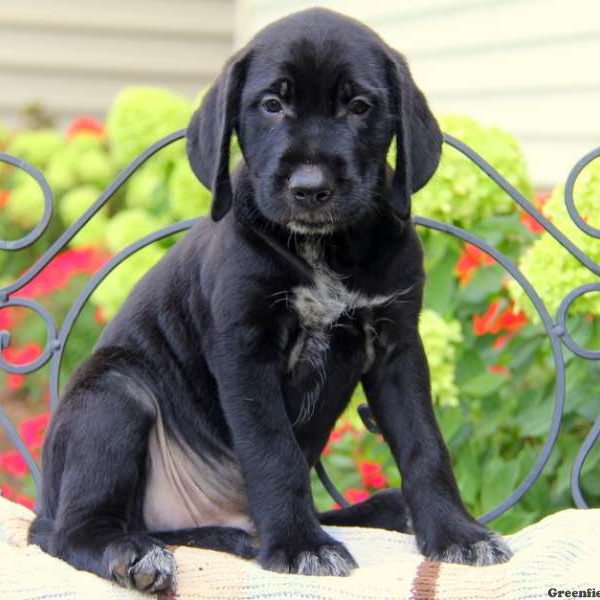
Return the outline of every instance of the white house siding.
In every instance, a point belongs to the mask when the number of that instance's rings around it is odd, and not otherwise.
[[[346,13],[366,22],[409,59],[415,77],[428,96],[435,111],[441,113],[451,112],[471,115],[487,123],[499,125],[514,133],[523,144],[535,183],[545,186],[563,180],[568,170],[579,156],[600,143],[600,2],[596,0],[418,0],[327,0],[317,4]],[[236,15],[238,45],[265,24],[280,16],[316,4],[302,0],[239,0]]]
[[[116,93],[126,85],[162,85],[191,98],[208,82],[212,80],[232,50],[234,14],[234,0],[51,0],[0,0],[0,122],[17,122],[24,106],[39,101],[62,125],[76,115],[89,114],[102,117]]]

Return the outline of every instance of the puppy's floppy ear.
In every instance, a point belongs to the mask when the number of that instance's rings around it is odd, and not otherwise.
[[[240,102],[249,56],[248,52],[240,52],[229,60],[219,77],[206,94],[199,109],[194,113],[187,129],[186,138],[186,146],[188,158],[192,170],[201,182],[213,192],[211,215],[214,221],[219,221],[228,211],[232,205],[233,195],[229,171],[230,142],[232,133],[237,126],[240,109]]]
[[[438,166],[441,154],[442,134],[437,122],[431,112],[424,95],[417,87],[413,80],[404,57],[393,49],[386,49],[386,63],[388,78],[388,85],[392,93],[391,104],[395,119],[395,128],[397,147],[397,153],[394,177],[392,181],[391,200],[392,209],[402,219],[409,219],[411,211],[411,195],[423,187],[430,179]]]

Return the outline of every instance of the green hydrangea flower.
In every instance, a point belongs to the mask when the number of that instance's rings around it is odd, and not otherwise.
[[[141,209],[127,209],[116,214],[109,222],[105,232],[105,245],[112,253],[116,253],[125,247],[148,234],[158,230],[165,225],[164,220],[153,216]]]
[[[188,219],[203,215],[208,214],[210,210],[211,198],[211,192],[201,184],[192,171],[186,159],[184,158],[177,162],[175,167],[169,179],[168,192],[171,209],[175,217],[179,219]]]
[[[64,137],[54,130],[48,129],[41,130],[23,131],[13,136],[8,143],[7,148],[7,152],[24,160],[32,164],[43,171],[51,158],[64,147],[65,143]]]
[[[61,194],[80,184],[92,184],[101,188],[106,187],[116,174],[116,169],[103,141],[93,136],[81,134],[71,140],[62,148],[52,156],[45,171],[48,183],[56,194]]]
[[[108,114],[106,127],[111,149],[117,163],[122,166],[133,160],[136,156],[157,140],[187,125],[192,113],[192,106],[189,101],[165,89],[148,87],[129,87],[121,91],[117,96]],[[179,143],[161,151],[160,155],[164,161],[183,155],[183,145]]]
[[[157,165],[153,162],[143,166],[140,170],[136,171],[127,184],[125,195],[125,204],[131,208],[141,208],[152,213],[161,214],[165,213],[165,206],[167,202],[166,194],[167,182],[167,174],[164,165]]]
[[[116,174],[114,166],[108,153],[102,149],[91,149],[81,154],[75,164],[75,172],[80,181],[93,184],[103,188],[107,186]]]
[[[51,159],[44,173],[47,181],[54,194],[59,195],[76,186],[78,182],[78,179],[75,170],[74,165],[63,159],[63,153],[61,152]]]
[[[15,176],[14,182],[7,205],[5,206],[4,210],[9,222],[25,230],[33,228],[41,219],[43,215],[44,203],[44,197],[41,189],[35,180],[31,177],[23,172],[19,171]]]
[[[517,209],[515,203],[503,191],[472,163],[456,150],[444,144],[440,166],[428,184],[413,197],[413,209],[416,214],[436,219],[468,229],[475,223],[492,215],[509,213]],[[532,187],[527,171],[525,159],[517,141],[512,135],[496,127],[485,127],[473,119],[465,116],[446,115],[439,118],[440,125],[443,131],[459,139],[469,145],[493,166],[510,182],[526,196],[532,196]],[[389,158],[392,165],[395,151],[392,147]]]
[[[59,199],[58,210],[60,216],[63,222],[67,227],[74,223],[100,195],[101,190],[93,185],[82,185],[72,189]],[[106,231],[109,221],[107,213],[106,205],[80,230],[70,243],[72,247],[95,245],[99,245],[105,248],[105,241]]]
[[[595,281],[594,275],[573,257],[548,233],[544,232],[524,253],[519,262],[519,267],[543,299],[551,315],[554,316],[563,298],[575,287]],[[600,243],[597,239],[587,235],[576,226],[571,219],[564,203],[564,185],[561,184],[554,189],[548,202],[544,208],[544,212],[562,232],[596,263],[600,264]],[[600,227],[598,206],[600,201],[600,160],[596,160],[585,168],[576,182],[574,192],[575,204],[583,218],[591,225]],[[600,315],[600,294],[586,294],[571,305],[570,314],[585,314]],[[519,285],[513,281],[510,285],[510,290],[517,306],[522,310],[535,322],[539,322],[539,315]]]
[[[431,373],[431,381],[432,395],[434,403],[440,406],[458,406],[459,394],[455,381],[456,346],[462,341],[461,324],[455,320],[449,322],[444,320],[438,313],[430,309],[424,309],[420,317],[419,328],[425,349]]]
[[[94,293],[91,298],[92,303],[101,308],[104,316],[109,320],[113,318],[135,285],[144,274],[162,258],[166,251],[155,244],[141,250],[127,259],[113,271]]]

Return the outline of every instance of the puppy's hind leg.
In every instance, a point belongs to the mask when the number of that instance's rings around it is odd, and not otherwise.
[[[54,522],[53,520],[43,516],[36,516],[29,529],[28,536],[28,543],[39,546],[43,551],[48,552],[50,541],[51,541],[54,528]]]
[[[56,413],[44,452],[44,476],[57,472],[52,466],[62,462],[59,484],[44,480],[44,486],[58,491],[58,497],[45,497],[41,512],[48,515],[48,506],[57,506],[54,518],[54,529],[46,551],[77,567],[116,581],[123,586],[151,592],[166,590],[174,587],[175,565],[173,556],[160,541],[145,533],[133,533],[141,530],[144,476],[149,432],[156,418],[154,406],[147,390],[130,378],[111,371],[88,369],[69,390]]]
[[[197,548],[209,549],[233,554],[242,558],[251,559],[257,557],[258,551],[252,544],[250,535],[244,530],[232,527],[214,526],[205,526],[207,527],[194,528],[163,532],[151,532],[152,537],[168,545],[180,545]]]
[[[362,502],[336,510],[320,513],[318,516],[320,524],[327,525],[357,527],[368,527],[377,528],[404,533],[412,533],[412,524],[407,504],[400,489],[390,489],[377,492],[370,498]]]

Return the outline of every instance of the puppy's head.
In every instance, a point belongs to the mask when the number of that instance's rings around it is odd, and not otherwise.
[[[254,200],[258,209],[268,220],[302,233],[321,234],[356,223],[388,202],[396,216],[404,219],[410,216],[410,196],[428,181],[439,163],[442,136],[423,95],[415,85],[403,57],[384,43],[373,31],[353,20],[324,9],[310,9],[275,22],[263,30],[230,60],[193,117],[187,132],[187,147],[191,166],[198,177],[213,193],[212,218],[221,219],[231,206],[233,197],[228,165],[231,134],[236,132],[254,190]],[[386,156],[394,135],[397,140],[397,159],[393,178],[386,177]]]

